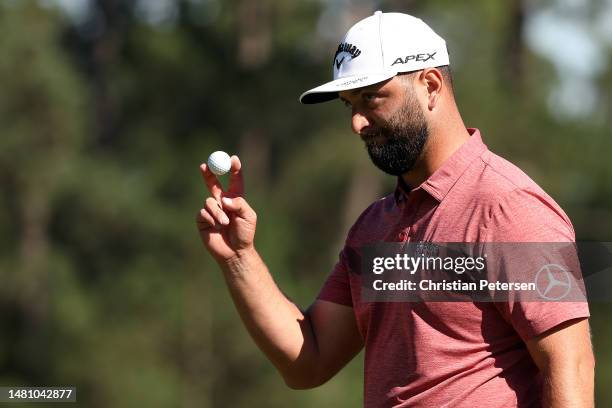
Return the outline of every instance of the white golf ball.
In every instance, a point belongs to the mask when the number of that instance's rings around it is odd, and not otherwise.
[[[207,164],[212,173],[216,175],[221,175],[226,174],[230,170],[231,166],[231,161],[230,156],[226,153],[222,151],[215,151],[210,155],[208,159]]]

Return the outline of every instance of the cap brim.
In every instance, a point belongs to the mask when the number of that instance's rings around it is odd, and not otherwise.
[[[338,92],[346,90],[354,89],[375,84],[391,78],[397,74],[396,70],[388,72],[375,74],[348,76],[334,80],[307,91],[302,94],[299,99],[302,104],[312,104],[324,102],[338,98]]]

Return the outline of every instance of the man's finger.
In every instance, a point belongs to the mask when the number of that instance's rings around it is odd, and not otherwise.
[[[217,224],[221,225],[228,225],[230,221],[228,217],[221,207],[218,201],[217,201],[212,197],[208,197],[205,202],[205,207],[207,211],[211,214]]]
[[[200,167],[201,172],[208,189],[213,197],[218,201],[220,201],[223,191],[223,189],[219,181],[215,175],[211,172],[206,163],[202,163]]]
[[[202,208],[196,215],[196,220],[199,230],[202,231],[210,229],[219,229],[222,227],[217,223],[216,223],[214,219],[211,215],[206,209]]]
[[[223,207],[226,211],[234,213],[240,217],[245,219],[254,221],[257,218],[255,213],[245,200],[241,197],[232,198],[224,197],[222,200]]]
[[[230,181],[229,187],[228,191],[231,196],[235,197],[244,195],[244,183],[241,168],[241,163],[239,158],[234,154],[231,158]]]

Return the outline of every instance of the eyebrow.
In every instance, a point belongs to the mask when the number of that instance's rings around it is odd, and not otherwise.
[[[354,96],[357,95],[362,92],[379,92],[380,88],[375,86],[378,84],[374,84],[366,86],[350,90],[346,90],[350,93],[350,95]],[[342,97],[341,97],[338,92],[338,98],[342,101],[347,103],[351,103],[349,101]]]
[[[363,91],[367,90],[368,87],[361,87],[349,91],[352,96],[356,95]],[[338,96],[340,100],[349,103],[347,100],[340,96]]]

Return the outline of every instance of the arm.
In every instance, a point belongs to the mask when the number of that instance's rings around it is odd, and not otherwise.
[[[308,311],[303,312],[278,289],[265,264],[256,251],[253,243],[257,216],[242,196],[243,192],[239,160],[235,155],[232,159],[232,170],[228,194],[223,191],[215,176],[203,164],[201,169],[207,185],[213,197],[209,197],[197,216],[198,226],[203,243],[219,265],[239,315],[255,342],[282,375],[288,386],[298,389],[315,387],[327,381],[358,353],[362,346],[362,341],[357,328],[352,308],[324,301],[315,301]]]
[[[355,322],[352,308],[329,302],[317,300],[305,313],[281,293],[257,252],[253,249],[237,258],[220,265],[233,300],[243,322],[255,342],[281,374],[289,387],[296,389],[303,389],[315,387],[324,383],[332,377],[362,349],[362,341]]]
[[[544,381],[542,406],[555,408],[570,407],[590,408],[594,406],[594,358],[591,344],[588,319],[573,319],[559,325],[537,337],[527,341],[527,347],[532,357],[542,373]]]

